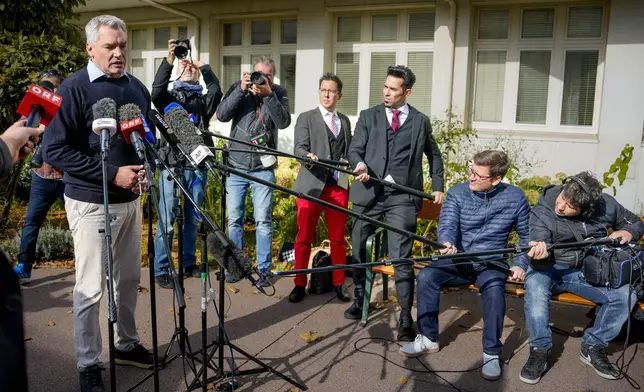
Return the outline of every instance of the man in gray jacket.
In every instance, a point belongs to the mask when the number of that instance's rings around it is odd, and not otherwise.
[[[291,120],[286,90],[273,82],[275,71],[275,64],[273,60],[262,55],[255,62],[253,73],[244,72],[242,80],[232,85],[217,108],[216,115],[218,120],[224,122],[232,120],[230,137],[248,142],[252,142],[272,148],[276,148],[279,129],[288,127]],[[243,226],[246,196],[250,185],[252,192],[252,197],[256,227],[256,240],[257,258],[262,285],[269,285],[271,261],[272,231],[272,213],[273,189],[236,175],[230,174],[226,183],[228,214],[228,234],[237,247],[243,250]],[[266,159],[246,146],[232,141],[229,147],[234,150],[248,150],[248,152],[230,152],[227,165],[261,179],[271,182],[275,181],[274,169],[276,165],[276,159]],[[227,275],[227,281],[232,282],[232,278]]]

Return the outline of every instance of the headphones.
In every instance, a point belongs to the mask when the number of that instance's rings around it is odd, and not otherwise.
[[[562,182],[562,186],[572,181],[579,185],[587,196],[592,200],[593,198],[590,188],[583,180],[576,176],[568,176]],[[582,209],[581,215],[585,218],[589,218],[593,213],[595,209],[595,205],[597,200],[589,205],[584,209]]]

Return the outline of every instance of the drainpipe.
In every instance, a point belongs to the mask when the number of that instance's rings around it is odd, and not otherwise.
[[[197,31],[195,37],[195,41],[192,49],[193,53],[195,59],[199,59],[200,46],[201,26],[200,19],[196,16],[192,14],[182,11],[176,9],[156,2],[152,0],[138,0],[144,3],[149,4],[151,6],[165,11],[174,14],[193,20],[195,22]]]
[[[450,18],[448,27],[450,36],[450,42],[449,68],[449,82],[450,86],[449,90],[448,109],[450,116],[448,119],[448,123],[451,123],[451,118],[453,98],[454,78],[455,59],[455,55],[456,43],[455,44],[457,21],[457,8],[455,0],[445,0],[449,3],[450,9]]]

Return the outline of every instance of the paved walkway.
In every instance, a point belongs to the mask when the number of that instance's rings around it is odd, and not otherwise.
[[[289,304],[287,297],[292,287],[291,279],[278,279],[274,298],[257,294],[248,282],[236,283],[237,293],[226,290],[225,325],[231,341],[276,369],[306,384],[310,391],[491,391],[546,391],[569,392],[634,391],[626,380],[610,381],[601,378],[579,360],[580,340],[555,334],[554,365],[537,386],[529,386],[519,381],[518,375],[528,355],[522,299],[508,298],[504,337],[505,346],[503,358],[507,360],[514,350],[519,349],[504,368],[503,378],[496,382],[483,381],[478,371],[464,373],[454,371],[478,367],[481,362],[480,301],[476,292],[454,291],[443,295],[441,306],[441,352],[422,358],[428,369],[446,371],[436,374],[428,373],[419,361],[400,357],[397,343],[387,341],[395,338],[396,304],[390,303],[375,312],[365,329],[342,317],[346,306],[330,294],[308,296],[299,304]],[[73,344],[72,292],[75,272],[65,269],[41,268],[34,271],[33,283],[23,289],[30,384],[30,391],[65,392],[79,391]],[[201,346],[199,280],[189,278],[186,282],[186,325],[193,350]],[[165,351],[174,330],[172,291],[157,289],[157,310],[160,350]],[[139,332],[144,346],[151,348],[151,328],[148,272],[144,269],[137,316]],[[238,377],[241,384],[237,391],[296,391],[290,384],[270,374]],[[587,323],[586,308],[556,304],[553,308],[553,320],[558,327],[568,330],[582,327]],[[184,368],[179,358],[160,372],[160,391],[185,391]],[[124,391],[146,375],[146,371],[124,367],[117,367],[118,391]],[[644,381],[644,356],[639,349],[628,372],[638,382]],[[208,309],[208,340],[215,338],[217,331],[216,315],[211,303]],[[107,349],[105,299],[102,305],[104,357],[107,366]],[[623,340],[610,346],[613,361],[620,355]],[[308,344],[300,335],[306,333],[318,334],[321,339]],[[154,391],[151,379],[136,391]],[[633,345],[627,350],[627,359],[632,357],[637,346]],[[236,354],[234,358],[236,365],[244,364],[244,358]],[[188,383],[194,379],[186,366]],[[104,380],[108,386],[109,376],[106,370]],[[176,343],[170,354],[179,352]],[[380,287],[376,287],[374,297],[380,293]],[[245,364],[242,369],[251,368],[251,364]],[[226,362],[231,352],[225,351]]]

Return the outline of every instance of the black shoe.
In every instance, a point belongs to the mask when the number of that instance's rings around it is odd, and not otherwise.
[[[79,375],[81,392],[105,392],[105,388],[103,382],[101,373],[102,369],[97,365],[93,365],[82,370]]]
[[[268,271],[266,272],[260,272],[259,275],[258,286],[261,287],[268,287],[272,286],[271,277],[273,276],[272,272]]]
[[[520,380],[528,384],[534,384],[538,383],[545,372],[547,368],[547,363],[550,353],[550,349],[535,347],[531,347],[528,360],[523,367],[520,374]]]
[[[619,370],[617,366],[609,361],[607,354],[605,352],[603,347],[597,346],[592,346],[582,343],[580,353],[580,358],[582,362],[593,367],[596,373],[603,378],[613,380],[621,378],[623,375]]]
[[[344,285],[338,285],[340,286],[335,286],[335,292],[337,296],[338,299],[344,302],[350,302],[351,300],[349,296],[347,296],[345,290]]]
[[[155,277],[155,280],[159,287],[166,289],[173,289],[174,285],[173,281],[170,275],[168,274],[163,274]]]
[[[411,311],[407,310],[408,311],[402,310],[400,316],[398,330],[398,336],[396,340],[406,342],[413,342],[415,339],[417,334],[413,326],[413,319],[411,315]]]
[[[150,352],[141,345],[137,344],[133,349],[129,351],[125,351],[115,350],[115,363],[121,365],[125,365],[137,367],[145,369],[151,369],[153,366],[153,356],[151,352]]]
[[[364,297],[356,297],[352,305],[344,312],[344,316],[346,319],[355,320],[360,320],[362,316],[363,308],[363,303]]]
[[[295,303],[301,302],[305,295],[305,291],[306,291],[305,287],[299,286],[296,285],[291,292],[288,298],[290,302]]]
[[[184,276],[187,277],[201,278],[201,272],[198,266],[197,265],[193,265],[193,266],[186,267],[184,270]]]
[[[225,281],[232,284],[236,283],[240,281],[240,279],[236,279],[231,275],[227,273],[225,275]]]

